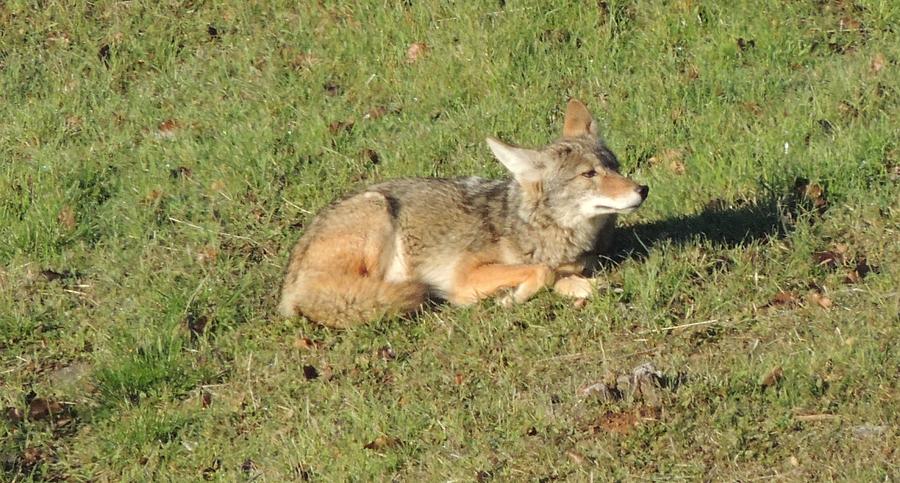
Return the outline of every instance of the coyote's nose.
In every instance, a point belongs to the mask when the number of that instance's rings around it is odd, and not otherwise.
[[[639,185],[636,189],[636,190],[644,201],[648,197],[649,187],[645,185]]]

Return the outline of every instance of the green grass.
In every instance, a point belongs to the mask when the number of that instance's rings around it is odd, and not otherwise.
[[[444,480],[827,479],[883,481],[898,478],[900,189],[898,178],[900,7],[889,1],[648,2],[405,2],[7,2],[0,7],[0,406],[0,480],[358,479]],[[399,176],[503,175],[483,141],[487,134],[534,147],[558,136],[565,100],[572,95],[587,102],[627,173],[652,187],[646,206],[623,219],[617,247],[598,275],[599,294],[581,309],[549,292],[509,311],[487,302],[469,308],[435,307],[412,319],[391,319],[343,332],[276,316],[276,294],[290,248],[316,211],[341,193],[364,184]],[[656,403],[580,396],[578,389],[649,361],[671,381]],[[28,418],[36,399],[60,403],[63,412]],[[428,44],[425,56],[408,63],[407,47],[416,41]],[[844,280],[864,258],[870,273],[853,284]],[[833,265],[819,263],[826,251],[841,252]],[[777,367],[783,376],[760,384]],[[813,188],[794,190],[798,177]],[[304,349],[304,336],[320,346]]]

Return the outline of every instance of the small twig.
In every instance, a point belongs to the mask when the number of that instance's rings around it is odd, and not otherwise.
[[[690,327],[710,324],[717,323],[720,321],[717,319],[710,319],[710,320],[679,325],[671,326],[655,329],[651,329],[639,332],[638,333],[639,335],[651,333],[655,333],[672,330]]]
[[[794,418],[799,421],[810,422],[827,421],[831,421],[840,420],[842,416],[831,414],[809,414],[805,415],[795,415]]]
[[[188,226],[202,231],[206,231],[212,233],[232,238],[244,240],[249,242],[257,246],[261,245],[260,243],[248,237],[244,236],[231,234],[226,232],[209,229],[198,225],[177,219],[173,217],[167,217],[170,221]]]
[[[295,209],[303,213],[311,215],[314,213],[310,211],[309,211],[290,201],[286,198],[283,198],[283,201],[290,206]]]

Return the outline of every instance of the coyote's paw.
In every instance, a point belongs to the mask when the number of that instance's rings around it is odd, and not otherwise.
[[[557,280],[553,287],[555,292],[568,297],[577,298],[588,298],[592,295],[594,290],[590,280],[584,277],[577,275],[571,275]]]

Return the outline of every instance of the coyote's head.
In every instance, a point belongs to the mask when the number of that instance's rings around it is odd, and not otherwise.
[[[534,150],[511,146],[493,138],[488,138],[487,142],[496,157],[513,175],[522,188],[523,200],[527,206],[549,210],[550,215],[561,225],[573,227],[599,216],[621,213],[630,213],[639,207],[647,197],[649,188],[619,174],[617,159],[597,134],[596,123],[587,109],[579,100],[571,99],[567,107],[562,138],[540,150]]]

